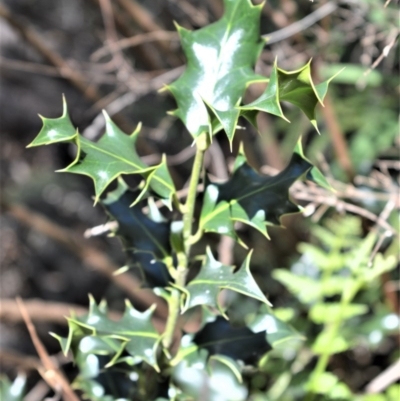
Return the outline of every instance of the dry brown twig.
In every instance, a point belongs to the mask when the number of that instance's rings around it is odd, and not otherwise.
[[[52,64],[59,69],[61,75],[67,79],[85,95],[89,100],[96,101],[101,98],[100,94],[95,86],[91,85],[87,85],[85,77],[81,75],[79,71],[72,69],[68,63],[57,53],[50,48],[39,34],[30,26],[26,23],[22,22],[11,13],[4,5],[0,5],[0,17],[4,18],[12,27],[20,33],[22,37],[36,49],[42,56]]]
[[[68,381],[50,356],[47,352],[43,344],[37,335],[35,327],[32,322],[23,302],[21,298],[17,298],[16,302],[17,302],[19,309],[30,335],[33,343],[41,361],[41,366],[38,366],[38,371],[42,377],[47,383],[56,393],[61,395],[65,401],[79,401],[79,399],[71,387]]]
[[[310,27],[333,12],[338,8],[337,4],[331,1],[323,5],[313,12],[302,19],[293,23],[290,25],[277,31],[266,34],[262,36],[267,40],[267,45],[275,43],[286,39]]]
[[[167,316],[167,308],[164,302],[152,292],[141,288],[141,282],[130,274],[123,274],[117,275],[113,274],[119,269],[109,259],[107,255],[87,243],[77,240],[77,235],[70,231],[60,227],[43,216],[28,209],[21,205],[11,205],[3,202],[4,210],[20,222],[40,232],[64,246],[78,256],[87,266],[109,278],[115,284],[126,292],[132,299],[141,304],[148,307],[153,304],[158,305],[154,313],[158,316],[164,318]]]
[[[66,316],[70,316],[72,312],[77,316],[82,316],[88,314],[88,309],[77,305],[51,301],[45,301],[38,299],[31,299],[23,301],[26,309],[32,321],[36,323],[54,323],[62,325],[67,324]],[[22,315],[15,300],[8,299],[1,299],[0,317],[0,321],[12,323],[19,323],[22,319]],[[153,316],[152,322],[157,330],[162,333],[165,324],[163,320]],[[108,315],[111,319],[116,321],[121,319],[122,315],[120,312],[109,310]]]
[[[363,77],[365,77],[380,64],[383,60],[383,59],[387,57],[392,49],[396,43],[400,34],[400,29],[396,28],[392,30],[392,31],[389,35],[387,40],[387,44],[383,49],[381,53],[378,57],[368,69],[364,72]]]
[[[93,61],[97,61],[111,52],[115,52],[117,47],[120,50],[138,46],[142,44],[157,41],[168,41],[179,40],[179,36],[177,32],[163,31],[154,31],[136,35],[131,37],[118,40],[114,42],[114,49],[112,49],[108,46],[104,46],[97,50],[90,56]]]
[[[155,22],[154,18],[148,10],[140,4],[134,0],[116,0],[119,4],[130,16],[136,24],[142,28],[145,32],[162,31],[165,29]],[[164,41],[159,41],[154,43],[163,53],[168,62],[173,66],[177,66],[181,63],[178,57],[170,52],[170,48]]]

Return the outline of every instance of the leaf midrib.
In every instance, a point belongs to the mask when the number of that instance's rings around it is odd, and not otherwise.
[[[235,200],[238,204],[240,202],[239,201],[247,198],[265,190],[267,188],[271,188],[281,183],[285,179],[282,179],[269,186],[268,185],[260,187],[260,188],[253,191],[235,199],[233,199],[229,201],[225,201],[226,203],[219,202],[219,203],[215,209],[207,216],[203,219],[201,224],[203,228],[213,217],[214,217],[231,206],[231,202]],[[210,184],[213,185],[215,184]]]
[[[157,169],[157,166],[153,167],[146,166],[143,162],[144,166],[144,167],[139,168],[138,165],[129,160],[122,157],[120,157],[114,153],[112,153],[100,147],[95,143],[91,141],[87,140],[83,137],[80,138],[81,143],[83,138],[84,139],[83,143],[87,146],[93,149],[112,157],[118,161],[120,161],[132,166],[136,168],[138,170],[134,173],[138,173],[138,174],[153,170],[153,171]],[[175,189],[174,188],[168,184],[165,180],[163,180],[155,174],[154,174],[152,178],[156,180],[171,190]]]

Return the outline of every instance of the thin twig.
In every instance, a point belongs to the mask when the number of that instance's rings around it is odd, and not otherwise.
[[[380,55],[379,56],[367,71],[364,72],[364,77],[371,73],[371,71],[375,69],[382,61],[382,60],[388,56],[391,50],[396,43],[398,39],[400,32],[397,28],[393,36],[390,40],[388,44],[384,47]]]
[[[135,22],[138,25],[146,32],[158,31],[162,31],[163,29],[160,25],[156,23],[153,15],[144,7],[135,0],[116,0],[119,4],[130,16]],[[171,52],[169,47],[164,41],[159,41],[154,43],[164,54],[167,60],[172,66],[176,66],[180,64],[180,60]]]
[[[53,323],[66,326],[67,322],[66,316],[70,316],[72,312],[77,316],[88,315],[88,309],[78,305],[51,301],[45,301],[38,299],[24,300],[25,308],[30,316],[31,320],[37,323]],[[15,300],[7,299],[1,299],[0,317],[0,321],[12,323],[20,323],[23,317]],[[164,320],[154,317],[153,316],[152,321],[153,325],[160,333],[163,331],[165,324]],[[108,315],[111,319],[117,321],[121,319],[122,313],[117,311],[109,310]]]
[[[262,36],[267,40],[267,45],[281,41],[286,39],[308,28],[313,25],[320,20],[324,18],[333,12],[338,8],[337,4],[333,2],[328,2],[320,7],[316,10],[307,16],[300,20],[286,27],[271,33]]]
[[[185,67],[181,66],[173,69],[154,78],[146,85],[139,86],[136,89],[135,93],[129,92],[120,97],[108,105],[105,109],[110,116],[113,116],[136,101],[141,97],[153,91],[159,90],[165,85],[177,78],[181,74]],[[82,135],[87,138],[92,140],[97,137],[99,133],[105,126],[105,121],[103,113],[99,113],[88,127],[84,130]]]
[[[42,377],[55,392],[61,393],[65,401],[80,401],[72,389],[69,383],[63,374],[49,355],[43,344],[39,338],[25,306],[21,298],[17,298],[16,302],[31,337],[33,343],[41,361],[42,365],[37,368]]]
[[[166,41],[179,40],[179,36],[177,32],[165,31],[154,31],[140,34],[127,38],[121,39],[115,42],[114,46],[120,50],[137,46],[142,45],[140,44],[156,41]],[[109,46],[104,46],[93,53],[91,57],[92,60],[97,61],[106,55],[116,50],[110,49]]]
[[[87,266],[109,278],[115,284],[126,292],[133,299],[137,302],[147,307],[153,304],[157,304],[155,314],[160,317],[167,317],[167,309],[163,301],[152,292],[148,290],[140,288],[141,284],[139,280],[129,274],[114,275],[114,272],[119,269],[109,260],[108,256],[101,251],[91,246],[86,242],[79,241],[76,234],[60,227],[45,217],[28,209],[21,205],[3,203],[5,211],[11,215],[20,222],[35,229],[64,246],[77,255]]]
[[[27,72],[34,74],[43,75],[47,76],[61,78],[59,77],[65,78],[70,77],[70,71],[64,69],[42,64],[25,61],[8,59],[0,56],[0,68],[3,68],[16,71]],[[100,73],[97,71],[91,71],[87,73],[81,71],[82,77],[87,81],[92,81],[97,83],[115,85],[117,81],[115,77],[109,74]]]
[[[101,96],[94,85],[87,85],[85,77],[82,76],[79,71],[72,69],[66,61],[57,53],[48,47],[40,36],[25,22],[19,21],[4,5],[0,5],[0,17],[4,18],[7,22],[21,34],[25,40],[33,46],[43,57],[60,70],[60,74],[69,80],[76,87],[89,99],[93,101],[99,100]]]
[[[366,392],[369,394],[376,394],[381,393],[388,387],[393,383],[400,379],[400,360],[398,360],[390,366],[371,381],[366,387]]]

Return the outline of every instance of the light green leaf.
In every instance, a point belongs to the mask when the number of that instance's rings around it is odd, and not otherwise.
[[[105,112],[106,126],[105,134],[97,142],[93,142],[78,134],[77,130],[73,127],[67,113],[65,101],[63,115],[57,119],[43,119],[43,127],[40,133],[29,146],[38,146],[61,142],[71,142],[77,145],[77,157],[68,167],[58,171],[86,175],[93,180],[95,188],[95,204],[99,199],[101,195],[111,182],[122,175],[127,174],[140,174],[145,178],[146,182],[144,189],[138,198],[141,199],[148,188],[155,192],[158,196],[164,200],[167,206],[171,207],[171,201],[175,189],[167,168],[164,156],[160,165],[149,167],[142,162],[135,149],[135,145],[140,129],[140,124],[130,136],[123,133],[112,121]]]
[[[322,105],[330,82],[335,76],[320,84],[315,85],[311,76],[311,60],[303,67],[294,71],[286,71],[277,67],[276,60],[271,75],[271,79],[264,93],[258,99],[247,105],[240,107],[241,110],[257,110],[276,115],[287,120],[282,111],[280,104],[281,101],[286,101],[300,108],[308,118],[314,127],[318,130],[315,113],[315,110],[318,103]]]
[[[264,45],[259,34],[259,22],[262,4],[255,6],[248,0],[224,0],[225,12],[222,18],[218,21],[201,29],[192,32],[178,26],[178,31],[180,36],[183,49],[187,59],[187,66],[185,71],[179,79],[167,87],[176,99],[179,108],[172,113],[182,120],[193,137],[197,137],[203,132],[209,132],[212,124],[207,106],[225,130],[230,142],[232,142],[240,111],[237,107],[248,85],[255,82],[267,81],[266,79],[254,73],[254,65]]]
[[[120,354],[125,350],[128,354],[136,358],[138,362],[144,361],[158,370],[156,355],[157,346],[161,338],[151,323],[151,319],[154,307],[150,308],[144,312],[138,312],[127,300],[124,316],[118,321],[110,320],[107,315],[107,306],[104,304],[97,305],[92,297],[90,297],[90,307],[88,315],[84,316],[68,318],[69,328],[69,333],[67,342],[63,341],[63,346],[65,354],[70,348],[76,353],[84,354],[91,353],[99,355],[115,355],[108,365],[111,365],[117,362]]]
[[[240,293],[268,304],[269,302],[259,288],[251,274],[249,265],[250,263],[251,252],[247,257],[238,271],[233,274],[233,267],[223,265],[215,259],[210,249],[208,247],[206,259],[199,273],[183,290],[186,295],[186,300],[183,308],[183,312],[197,305],[208,305],[214,307],[218,307],[221,311],[221,307],[218,302],[218,295],[221,289],[229,289]]]
[[[357,316],[362,315],[368,312],[368,306],[361,304],[351,304],[343,305],[339,303],[318,303],[312,306],[309,313],[309,316],[312,321],[317,324],[329,323],[339,321],[343,321],[351,318]]]
[[[307,390],[315,393],[320,394],[322,393],[325,394],[330,392],[338,382],[339,380],[335,375],[329,372],[324,372],[311,379],[311,381],[306,385]]]
[[[312,346],[312,350],[315,354],[320,355],[326,354],[328,351],[330,355],[338,353],[343,352],[352,347],[342,336],[338,335],[333,337],[329,331],[322,331],[318,336]]]
[[[64,96],[63,99],[63,112],[61,117],[53,119],[41,117],[43,123],[43,127],[37,136],[27,147],[33,147],[74,140],[78,135],[78,131],[73,125],[69,117],[68,113],[67,104]]]
[[[295,274],[287,270],[283,269],[275,269],[272,273],[273,278],[281,283],[293,294],[302,302],[307,304],[319,299],[321,295],[322,288],[319,282],[309,277],[301,276]]]

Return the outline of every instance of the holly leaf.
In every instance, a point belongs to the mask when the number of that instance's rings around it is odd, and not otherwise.
[[[289,188],[295,181],[308,173],[313,166],[298,153],[294,153],[287,167],[277,175],[272,177],[260,175],[247,164],[244,154],[240,152],[236,160],[234,173],[228,182],[221,184],[209,182],[206,187],[200,219],[200,227],[205,231],[211,231],[230,236],[238,241],[234,228],[234,222],[239,221],[255,228],[268,238],[266,227],[267,223],[280,224],[281,215],[298,212],[299,208],[289,200]]]
[[[191,335],[186,335],[182,338],[182,342],[178,353],[173,361],[173,368],[172,375],[174,384],[182,391],[182,400],[195,399],[203,399],[206,392],[208,401],[227,401],[232,400],[243,401],[247,399],[248,391],[246,387],[243,383],[241,372],[241,365],[235,360],[222,354],[214,355],[209,355],[208,351],[204,348],[200,347],[194,343]],[[224,386],[214,384],[214,377],[218,377],[219,382],[223,382]]]
[[[108,318],[107,313],[107,306],[104,302],[98,305],[91,296],[90,303],[89,313],[84,316],[67,318],[69,326],[69,334],[67,339],[62,339],[56,335],[52,335],[61,341],[61,345],[65,354],[71,349],[76,355],[84,353],[87,354],[92,353],[102,355],[113,355],[113,359],[106,366],[110,366],[118,362],[120,355],[125,352],[132,357],[131,362],[136,363],[144,361],[158,370],[156,351],[161,338],[151,323],[151,318],[154,310],[154,306],[143,312],[138,312],[127,300],[125,311],[123,316],[120,321],[115,321]]]
[[[227,134],[229,141],[232,142],[240,111],[237,107],[248,85],[252,83],[266,81],[265,78],[254,73],[254,65],[264,45],[259,34],[259,22],[262,4],[254,6],[250,0],[224,0],[225,12],[221,20],[196,31],[189,31],[177,25],[183,49],[187,59],[187,66],[185,72],[177,81],[166,87],[175,97],[178,107],[172,114],[181,119],[191,134],[195,138],[203,132],[208,132],[212,130],[211,125],[219,125],[211,122],[207,107],[210,109]]]
[[[246,326],[237,328],[232,326],[227,320],[219,316],[215,321],[207,324],[195,335],[193,341],[199,348],[206,349],[210,355],[224,355],[235,360],[241,360],[246,364],[254,364],[264,354],[272,348],[266,339],[266,331],[262,330],[258,332],[254,332]]]
[[[151,287],[166,286],[171,279],[166,266],[171,264],[171,248],[169,240],[170,236],[170,227],[168,223],[155,221],[151,219],[142,212],[142,205],[137,203],[133,206],[130,206],[138,196],[138,191],[131,191],[124,182],[120,179],[117,189],[109,193],[106,199],[100,201],[112,219],[118,222],[118,227],[115,233],[121,240],[131,263],[140,267],[143,274],[145,283]]]
[[[60,142],[71,141],[75,140],[78,135],[78,131],[73,125],[68,114],[68,110],[66,100],[63,95],[63,112],[61,117],[53,119],[43,117],[39,115],[42,121],[43,125],[41,130],[35,139],[27,146],[28,148],[38,146],[47,145]]]
[[[304,113],[318,132],[319,132],[316,120],[315,110],[318,103],[323,106],[323,100],[327,92],[330,81],[334,78],[337,74],[325,82],[315,85],[311,76],[311,60],[303,67],[294,71],[288,71],[278,68],[276,60],[273,68],[267,88],[261,96],[250,104],[240,107],[240,110],[247,113],[252,110],[263,111],[280,117],[289,121],[284,115],[280,103],[282,101],[286,101],[300,108]]]
[[[249,297],[254,298],[269,305],[269,302],[261,291],[251,274],[249,264],[250,266],[251,251],[238,271],[233,273],[234,266],[226,266],[216,260],[211,252],[210,248],[207,248],[205,261],[201,268],[199,273],[186,287],[180,289],[185,293],[186,297],[185,303],[183,307],[182,313],[195,306],[200,305],[206,305],[218,308],[222,311],[222,309],[218,302],[218,294],[223,289],[227,289],[241,293]]]
[[[293,342],[304,341],[305,337],[301,335],[291,326],[288,323],[284,322],[276,317],[273,310],[267,305],[263,304],[256,315],[251,317],[251,321],[246,325],[254,332],[258,332],[265,331],[268,343],[272,346],[273,349],[287,349],[288,342]]]
[[[306,178],[311,181],[324,188],[334,192],[335,190],[330,184],[322,173],[317,167],[313,165],[311,169],[307,172]],[[299,137],[294,150],[294,153],[296,153],[303,159],[312,164],[310,160],[305,157],[302,145],[302,137]]]
[[[45,145],[61,142],[73,142],[77,147],[77,154],[75,160],[67,167],[58,171],[86,175],[93,180],[95,188],[95,203],[97,203],[101,195],[111,182],[122,175],[127,174],[140,174],[145,178],[146,182],[144,189],[140,195],[138,201],[142,198],[145,192],[150,188],[171,208],[171,203],[175,188],[166,166],[165,156],[159,166],[150,167],[143,163],[135,149],[135,144],[140,131],[140,124],[131,135],[127,135],[119,129],[105,112],[106,126],[105,134],[97,142],[93,142],[78,134],[78,132],[73,126],[68,116],[67,107],[64,99],[63,115],[59,118],[51,119],[43,118],[43,128],[29,147]]]

